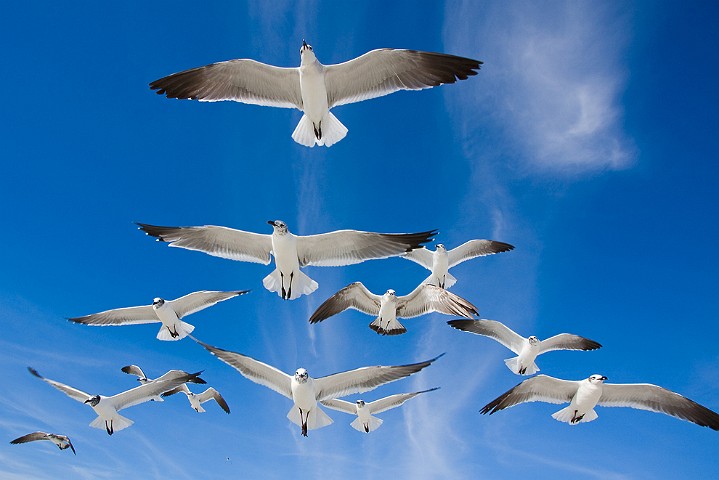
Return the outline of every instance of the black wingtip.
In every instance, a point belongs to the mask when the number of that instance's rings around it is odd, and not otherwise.
[[[28,371],[33,375],[37,377],[42,379],[43,377],[33,368],[28,366]]]

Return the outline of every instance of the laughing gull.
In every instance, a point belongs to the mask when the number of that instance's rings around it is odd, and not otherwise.
[[[513,250],[514,246],[506,243],[490,240],[471,240],[451,250],[447,250],[443,244],[437,244],[434,252],[424,248],[416,249],[403,255],[407,259],[421,265],[432,272],[428,278],[423,282],[445,288],[449,288],[456,283],[456,278],[448,273],[448,269],[470,259]]]
[[[309,295],[317,289],[318,284],[299,269],[305,266],[341,266],[359,263],[369,259],[377,259],[400,255],[429,242],[436,231],[402,234],[388,234],[349,230],[341,230],[317,235],[299,236],[292,234],[282,220],[267,221],[274,228],[271,235],[254,233],[217,226],[167,227],[138,223],[141,230],[163,242],[168,242],[170,246],[200,251],[211,255],[233,260],[265,264],[270,264],[272,254],[275,258],[276,269],[262,281],[265,288],[278,294],[283,299],[295,299],[302,295]]]
[[[593,409],[597,405],[612,407],[627,407],[663,413],[719,431],[719,414],[683,396],[656,385],[648,384],[604,384],[607,377],[595,374],[584,380],[578,381],[567,381],[543,375],[539,375],[524,381],[488,404],[480,410],[482,414],[492,413],[521,403],[539,401],[558,404],[570,402],[569,406],[551,415],[557,420],[573,425],[594,420],[599,417]]]
[[[541,341],[535,335],[527,338],[522,337],[500,322],[482,319],[484,320],[452,320],[447,323],[456,329],[493,338],[519,356],[504,360],[507,367],[514,373],[520,375],[531,375],[540,370],[534,362],[538,355],[555,350],[595,350],[600,348],[601,344],[589,339],[572,334],[562,333]]]
[[[349,402],[339,399],[324,400],[320,402],[326,407],[353,415],[358,416],[350,425],[358,431],[368,433],[375,430],[381,426],[384,421],[371,414],[378,414],[391,409],[401,406],[404,402],[422,393],[433,391],[439,387],[412,393],[397,394],[390,396],[368,403],[362,400],[358,400],[354,403]]]
[[[205,411],[201,404],[214,399],[218,405],[228,414],[230,413],[229,407],[225,400],[217,390],[211,387],[199,394],[195,394],[190,391],[186,384],[183,384],[169,391],[163,393],[162,396],[165,397],[173,395],[181,392],[186,394],[192,408],[199,413],[204,413]]]
[[[378,97],[402,90],[419,90],[467,79],[470,75],[476,75],[482,62],[476,60],[445,54],[401,49],[376,49],[345,63],[323,66],[316,58],[312,48],[303,40],[300,50],[301,63],[298,68],[282,68],[247,59],[239,59],[216,63],[176,73],[150,83],[150,88],[170,98],[210,101],[232,100],[244,103],[285,108],[297,108],[304,113],[292,136],[296,142],[309,147],[320,145],[330,146],[344,138],[348,130],[329,110],[334,107]]]
[[[318,307],[309,320],[313,324],[322,321],[347,309],[354,309],[370,315],[377,315],[376,319],[369,324],[370,328],[381,335],[396,335],[405,333],[406,329],[396,318],[408,318],[416,317],[431,312],[438,312],[450,315],[458,315],[470,318],[474,315],[478,315],[476,307],[468,301],[444,289],[433,285],[421,284],[406,296],[397,296],[394,290],[390,289],[383,295],[376,295],[371,292],[360,282],[355,282],[345,287],[336,293]]]
[[[102,312],[81,317],[69,318],[72,322],[95,326],[122,325],[154,323],[163,323],[157,335],[158,340],[172,341],[180,340],[193,331],[195,327],[180,320],[186,316],[209,307],[217,303],[249,292],[249,290],[241,291],[202,291],[194,292],[174,300],[167,301],[161,298],[154,298],[152,305],[122,308]]]
[[[298,368],[293,377],[271,366],[247,356],[208,345],[198,340],[198,343],[219,359],[237,370],[249,380],[269,388],[293,401],[293,405],[287,415],[288,419],[301,427],[301,434],[307,437],[307,431],[324,427],[332,423],[332,419],[318,406],[316,402],[358,393],[367,392],[387,383],[401,379],[419,371],[428,366],[443,354],[430,360],[413,364],[398,366],[379,366],[365,367],[312,379],[305,368]]]
[[[186,382],[205,383],[199,376],[200,372],[191,374],[178,370],[172,370],[155,380],[127,391],[108,397],[100,395],[91,395],[82,391],[56,381],[42,377],[37,371],[32,368],[28,367],[29,372],[78,402],[90,405],[98,416],[89,426],[106,430],[109,435],[133,425],[133,421],[118,414],[120,410],[148,401],[160,394]]]
[[[34,432],[15,439],[10,442],[12,444],[18,444],[41,440],[47,440],[53,443],[61,450],[69,448],[76,454],[74,447],[71,442],[69,437],[52,433],[38,432]]]

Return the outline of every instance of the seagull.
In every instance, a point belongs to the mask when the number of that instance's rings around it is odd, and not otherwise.
[[[137,376],[137,381],[143,385],[154,382],[155,380],[148,378],[140,367],[136,365],[130,365],[120,368],[124,373]],[[150,401],[157,401],[161,402],[164,401],[163,397],[165,392],[163,392],[150,399]],[[205,383],[204,381],[198,382],[190,381],[190,383]],[[186,387],[184,384],[179,387]]]
[[[408,400],[422,393],[433,391],[439,387],[412,393],[397,394],[390,396],[368,403],[362,400],[358,400],[354,403],[349,402],[339,399],[333,399],[320,401],[323,405],[329,408],[358,416],[350,425],[358,431],[368,433],[375,430],[381,426],[384,421],[371,415],[377,414],[400,406]]]
[[[157,94],[179,99],[194,99],[208,102],[229,100],[258,105],[299,109],[304,113],[292,136],[293,140],[305,146],[324,145],[328,147],[344,138],[348,130],[330,111],[333,107],[379,97],[402,90],[419,90],[467,79],[480,69],[481,61],[440,53],[388,48],[373,50],[357,58],[340,64],[323,66],[316,58],[312,47],[303,40],[300,50],[301,64],[296,68],[282,68],[247,59],[238,59],[216,63],[176,73],[154,81],[149,84]]]
[[[324,427],[332,423],[332,419],[318,406],[316,402],[369,391],[381,385],[401,379],[419,371],[428,366],[444,354],[430,360],[413,364],[398,366],[380,366],[364,367],[319,378],[311,378],[305,368],[298,368],[293,377],[269,365],[244,355],[212,346],[197,340],[199,344],[222,361],[234,368],[249,380],[269,388],[293,401],[293,405],[287,416],[289,420],[301,427],[301,434],[307,437],[307,431]]]
[[[199,413],[204,413],[205,411],[201,404],[214,399],[220,407],[228,414],[230,413],[229,406],[219,392],[215,389],[211,387],[199,394],[195,394],[190,391],[186,384],[184,384],[164,393],[161,396],[166,397],[181,392],[186,394],[192,408]]]
[[[500,322],[492,320],[452,320],[447,323],[456,329],[493,338],[519,356],[504,360],[507,367],[514,373],[520,375],[532,375],[540,370],[534,362],[538,355],[555,350],[595,350],[601,348],[601,344],[592,340],[572,334],[562,333],[541,341],[535,335],[527,338],[522,337]]]
[[[388,234],[349,230],[341,230],[317,235],[297,236],[289,232],[287,225],[280,219],[266,222],[274,228],[271,235],[254,233],[217,226],[167,227],[138,223],[141,230],[163,242],[168,242],[171,246],[201,251],[211,255],[233,260],[265,264],[270,264],[272,254],[275,258],[276,269],[262,281],[265,288],[278,294],[282,299],[295,299],[303,295],[309,295],[318,288],[318,284],[299,269],[305,266],[341,266],[359,263],[369,259],[377,259],[400,255],[419,247],[430,240],[437,230],[405,234]]]
[[[200,291],[191,293],[177,299],[168,301],[161,298],[154,298],[152,305],[122,308],[102,312],[81,317],[69,318],[72,322],[95,326],[121,325],[155,323],[163,323],[157,335],[158,340],[171,341],[182,340],[196,327],[180,320],[186,316],[209,307],[217,303],[249,292],[249,290],[242,291]]]
[[[471,240],[452,250],[447,250],[444,244],[437,244],[434,253],[425,247],[413,250],[403,255],[402,257],[419,264],[432,272],[428,278],[423,282],[445,288],[449,288],[456,283],[456,278],[448,273],[448,269],[470,259],[513,250],[514,246],[506,243],[490,240]]]
[[[541,401],[558,404],[569,402],[569,406],[551,415],[556,420],[574,425],[594,420],[599,417],[593,409],[596,405],[611,407],[626,407],[663,413],[719,431],[719,414],[683,396],[653,384],[605,384],[606,376],[595,374],[586,379],[578,381],[567,381],[543,375],[536,376],[524,381],[488,404],[481,409],[481,414],[492,413],[525,402]]]
[[[70,448],[74,454],[77,454],[68,436],[51,433],[40,432],[34,432],[15,439],[10,442],[12,444],[18,444],[41,440],[48,440],[55,444],[61,451]]]
[[[160,394],[186,382],[205,383],[199,376],[200,372],[191,374],[178,370],[172,370],[155,380],[151,382],[109,397],[98,395],[91,395],[82,391],[56,381],[42,377],[35,369],[28,367],[29,372],[75,400],[90,405],[98,416],[89,426],[100,429],[104,428],[109,435],[133,425],[133,421],[118,414],[120,410],[148,401]]]
[[[406,329],[397,319],[398,317],[407,318],[415,317],[432,312],[438,312],[450,315],[459,315],[469,318],[478,314],[476,307],[468,301],[442,288],[433,285],[421,284],[406,296],[397,296],[394,290],[390,289],[383,295],[376,295],[371,292],[360,282],[355,282],[340,290],[318,307],[309,320],[312,324],[322,321],[347,309],[354,309],[370,315],[377,315],[376,319],[369,324],[370,328],[379,334],[386,335],[396,335],[405,333]]]

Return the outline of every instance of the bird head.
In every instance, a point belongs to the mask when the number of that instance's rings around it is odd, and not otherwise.
[[[535,336],[531,336],[529,337],[528,338],[528,342],[529,342],[531,346],[536,346],[540,344],[540,340]]]
[[[307,371],[303,368],[298,368],[295,374],[295,380],[299,383],[303,383],[307,382],[309,376]]]
[[[282,235],[286,234],[288,231],[287,225],[283,221],[279,220],[271,220],[267,222],[267,223],[273,226],[274,232],[279,234]]]
[[[606,379],[607,381],[607,377],[602,375],[596,374],[592,374],[588,379],[589,383],[596,385],[602,384]]]
[[[356,403],[357,408],[363,408],[365,405],[365,401],[361,400],[357,400]]]
[[[303,38],[302,43],[302,45],[300,49],[300,53],[301,55],[307,51],[313,51],[313,49],[311,45],[307,44],[305,40]]]
[[[441,252],[446,252],[446,248],[444,244],[437,244],[436,247],[436,251]]]
[[[392,289],[388,289],[386,292],[386,295],[389,297],[394,297],[396,296],[396,292]]]
[[[90,406],[95,407],[100,401],[100,395],[96,395],[92,397],[91,397],[84,402],[86,404],[90,404]]]
[[[308,62],[312,62],[316,60],[313,50],[312,46],[306,43],[303,38],[301,49],[300,47],[301,63],[304,64]]]
[[[161,298],[157,297],[153,299],[153,305],[152,303],[153,308],[159,308],[164,305],[165,301]]]

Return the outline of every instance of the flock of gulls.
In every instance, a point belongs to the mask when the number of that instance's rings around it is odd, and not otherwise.
[[[400,335],[407,331],[398,318],[412,318],[433,312],[462,317],[448,322],[452,328],[494,339],[518,355],[504,362],[515,375],[533,375],[539,371],[535,361],[539,355],[556,350],[594,350],[602,347],[596,341],[565,332],[544,340],[521,336],[500,322],[478,318],[478,310],[471,302],[447,290],[458,281],[448,270],[469,259],[513,250],[513,245],[491,240],[471,240],[449,251],[442,243],[433,251],[425,247],[439,233],[435,230],[413,233],[381,233],[347,230],[304,236],[292,234],[282,220],[271,220],[272,233],[255,233],[219,226],[172,227],[138,223],[140,230],[169,245],[232,260],[269,265],[274,258],[274,268],[263,280],[264,288],[288,301],[317,291],[318,284],[301,270],[308,266],[341,266],[398,256],[419,264],[432,273],[407,295],[398,295],[391,288],[381,295],[371,292],[359,281],[346,286],[324,301],[308,320],[314,325],[351,308],[375,317],[368,327],[380,335]],[[329,110],[335,106],[362,101],[402,90],[418,90],[456,82],[477,74],[482,62],[447,54],[395,49],[377,49],[342,64],[322,66],[310,45],[303,41],[300,50],[301,64],[296,68],[282,68],[247,59],[230,60],[176,73],[150,83],[151,89],[170,98],[210,101],[232,100],[244,103],[298,109],[304,113],[291,138],[304,146],[331,146],[346,136],[348,130]],[[197,291],[173,300],[154,298],[151,305],[125,307],[68,319],[73,322],[93,326],[113,326],[160,323],[157,340],[178,341],[188,337],[249,380],[266,387],[292,400],[287,418],[300,427],[302,435],[334,422],[320,406],[357,416],[350,426],[366,434],[379,428],[383,421],[374,415],[398,407],[416,396],[438,389],[396,394],[372,401],[345,402],[341,397],[366,392],[417,373],[442,356],[416,363],[393,366],[368,366],[313,379],[303,367],[289,374],[254,358],[207,344],[193,337],[195,327],[184,320],[188,315],[249,292],[243,291]],[[629,407],[664,413],[719,431],[719,415],[683,396],[652,384],[606,384],[606,376],[595,374],[581,381],[568,381],[544,375],[534,375],[487,404],[480,412],[490,414],[521,403],[539,401],[569,405],[551,416],[572,425],[597,419],[596,405]],[[230,407],[213,386],[194,394],[187,385],[207,383],[197,374],[174,369],[152,380],[137,365],[127,365],[121,371],[136,377],[140,385],[110,396],[89,393],[45,377],[29,366],[30,373],[74,400],[90,406],[97,416],[89,426],[106,430],[109,436],[134,424],[119,411],[149,401],[158,401],[183,392],[196,412],[204,412],[203,403],[213,400],[229,415]],[[62,450],[76,450],[68,436],[37,431],[10,441],[16,444],[48,439]]]

